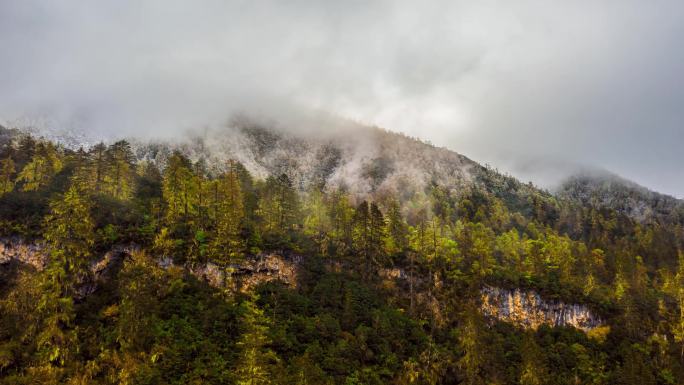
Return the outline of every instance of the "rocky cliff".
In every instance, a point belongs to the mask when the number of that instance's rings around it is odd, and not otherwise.
[[[600,318],[584,305],[576,304],[568,304],[560,301],[543,299],[537,292],[518,289],[507,289],[489,286],[481,288],[482,311],[485,316],[495,319],[515,324],[520,327],[535,329],[541,325],[558,326],[573,326],[586,332],[604,324]]]
[[[301,261],[302,256],[291,256],[285,257],[279,254],[273,253],[264,253],[258,255],[253,258],[249,258],[224,270],[215,264],[210,262],[191,269],[189,271],[197,277],[206,281],[212,286],[222,288],[233,285],[235,289],[245,292],[250,290],[261,283],[273,281],[279,281],[291,287],[295,287],[297,283],[297,266]]]
[[[47,262],[44,244],[38,242],[34,243],[26,243],[18,238],[0,238],[0,265],[4,265],[14,261],[30,265],[38,270],[42,270],[45,266]]]
[[[537,292],[518,289],[507,289],[485,285],[481,290],[482,312],[486,317],[512,323],[524,328],[534,329],[544,324],[551,326],[572,326],[581,330],[588,331],[602,325],[603,321],[584,305],[564,303],[556,300],[543,299]],[[225,288],[229,285],[240,291],[248,291],[260,283],[277,280],[293,287],[297,284],[297,265],[301,263],[303,256],[284,256],[278,253],[265,253],[252,258],[246,259],[239,264],[232,265],[230,269],[222,269],[212,262],[187,269],[190,273],[216,287]],[[106,279],[120,267],[126,257],[135,249],[135,245],[118,245],[94,260],[91,264],[91,277],[79,285],[78,299],[83,298],[96,290],[99,282]],[[48,259],[44,245],[40,243],[25,243],[18,239],[6,239],[0,239],[0,267],[14,262],[33,266],[36,270],[41,270],[46,266]],[[387,279],[407,279],[406,274],[400,269],[384,269],[380,274]],[[172,264],[171,260],[162,258],[158,261],[161,268],[169,268]]]
[[[189,273],[215,287],[224,288],[230,284],[240,291],[248,291],[259,283],[277,280],[291,286],[296,286],[297,264],[301,263],[302,257],[294,255],[284,256],[279,253],[263,253],[233,265],[228,269],[223,269],[211,262],[188,268]],[[137,245],[116,245],[110,250],[94,259],[90,265],[91,275],[79,284],[77,299],[81,299],[95,291],[99,283],[107,279],[119,269],[125,258],[137,249]],[[47,266],[49,258],[45,245],[39,242],[33,243],[27,243],[18,238],[0,238],[0,268],[15,263],[31,266],[40,272]],[[157,262],[161,268],[169,268],[173,263],[169,258],[162,258]]]

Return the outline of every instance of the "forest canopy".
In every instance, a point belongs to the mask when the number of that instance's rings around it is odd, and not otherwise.
[[[45,255],[44,269],[15,261],[0,263],[0,384],[433,384],[681,384],[684,378],[684,215],[670,208],[641,221],[624,208],[567,194],[553,195],[483,167],[477,172],[478,183],[460,189],[433,181],[414,193],[378,191],[362,196],[317,177],[301,186],[287,172],[256,178],[237,160],[215,163],[173,149],[162,163],[136,155],[131,144],[124,140],[75,150],[22,133],[0,146],[0,233],[3,243],[43,244]],[[549,325],[530,330],[483,316],[479,303],[482,285],[533,290],[548,299],[585,304],[605,321],[606,326],[593,332]],[[245,290],[245,264],[273,254],[296,265],[296,284],[267,279]],[[95,280],[93,266],[123,247],[121,263],[108,267],[105,278]],[[193,272],[210,265],[221,271],[221,284],[211,284]],[[366,168],[368,180],[381,179],[388,165],[381,159]],[[618,193],[638,199],[639,193],[626,189]]]

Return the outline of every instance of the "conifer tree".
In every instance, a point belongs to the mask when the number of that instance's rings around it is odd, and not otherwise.
[[[52,143],[39,143],[36,148],[35,154],[31,159],[29,163],[25,165],[16,180],[23,183],[22,191],[34,191],[49,184],[53,177],[62,169],[63,165],[57,150]]]
[[[91,148],[89,152],[89,172],[95,193],[99,193],[103,188],[105,175],[107,166],[106,153],[107,148],[104,143],[100,142]]]
[[[114,143],[108,147],[105,153],[105,157],[107,162],[107,170],[104,177],[104,181],[107,187],[107,192],[116,199],[126,199],[130,197],[134,188],[134,176],[135,178],[134,157],[130,145],[127,141],[123,140]]]
[[[375,202],[370,203],[369,216],[369,223],[368,223],[370,251],[370,258],[369,262],[371,267],[375,269],[383,265],[385,261],[384,246],[386,238],[386,226],[383,214],[378,206]]]
[[[355,210],[350,204],[347,194],[339,190],[331,192],[329,207],[329,216],[331,220],[331,245],[334,253],[338,256],[346,256],[351,253],[353,245],[353,219]]]
[[[309,193],[305,203],[306,215],[304,222],[304,234],[311,237],[316,244],[318,253],[322,256],[328,256],[329,252],[329,235],[331,231],[331,221],[324,200],[324,195],[322,191],[314,187]]]
[[[196,213],[197,209],[195,198],[196,194],[195,191],[196,187],[190,161],[179,152],[174,152],[168,160],[163,176],[162,186],[164,199],[167,206],[166,215],[166,220],[170,225],[189,220]]]
[[[486,276],[492,272],[495,265],[495,261],[493,257],[492,248],[494,237],[493,231],[485,226],[481,223],[478,223],[469,225],[469,243],[470,247],[468,251],[474,258],[472,265],[473,272],[482,277]]]
[[[210,185],[207,180],[206,173],[206,163],[203,158],[194,163],[194,181],[196,185],[194,191],[196,195],[194,199],[197,203],[197,210],[196,227],[201,230],[208,228],[208,222],[209,208],[208,197],[210,189]]]
[[[217,191],[219,199],[217,210],[216,233],[212,247],[212,254],[214,261],[224,268],[228,268],[230,264],[235,262],[242,258],[244,254],[245,243],[241,235],[242,227],[242,222],[244,218],[244,202],[238,174],[232,161],[227,170],[217,181]]]
[[[241,385],[265,385],[273,383],[272,379],[273,369],[278,360],[276,354],[268,347],[270,341],[267,335],[269,321],[262,310],[255,304],[257,297],[243,302],[241,306],[243,313],[242,322],[244,330],[237,344],[241,351],[238,359],[236,372],[237,378],[237,383]]]
[[[0,161],[0,196],[12,191],[14,186],[13,176],[15,172],[15,165],[13,160],[10,156]]]
[[[16,165],[17,170],[23,169],[26,164],[29,163],[35,154],[37,143],[35,139],[30,135],[22,135],[18,142],[16,154],[14,158]]]
[[[486,356],[485,347],[482,337],[483,322],[476,306],[469,304],[466,308],[463,314],[463,320],[458,332],[458,347],[462,356],[457,363],[463,372],[465,384],[472,385],[477,385],[484,384],[483,368]]]
[[[678,269],[675,278],[675,295],[677,299],[679,310],[679,314],[676,316],[673,327],[673,334],[676,342],[680,344],[680,359],[683,365],[684,363],[684,252],[680,251],[678,253]]]
[[[384,257],[385,228],[384,217],[378,206],[374,202],[369,205],[365,200],[357,207],[354,218],[354,240],[355,250],[358,254],[361,263],[365,266],[364,273],[367,278],[371,276],[372,270],[382,265]]]
[[[522,366],[520,376],[520,385],[542,385],[548,383],[548,372],[544,362],[543,361],[543,353],[541,349],[534,339],[534,336],[529,333],[524,333],[524,336],[521,348]]]
[[[387,236],[386,249],[388,254],[393,255],[403,255],[407,252],[409,245],[409,234],[408,227],[401,213],[401,208],[399,203],[396,199],[392,199],[388,204],[387,215],[387,231],[386,229]]]
[[[43,284],[43,296],[38,304],[38,311],[43,315],[43,324],[38,339],[39,348],[45,353],[48,361],[63,365],[69,356],[75,337],[71,328],[74,317],[73,301],[78,283],[83,281],[89,272],[87,264],[94,241],[93,223],[91,217],[91,206],[88,197],[73,184],[62,197],[54,200],[50,204],[51,213],[46,217],[44,236],[50,247],[50,263],[44,273]]]
[[[500,235],[496,239],[496,251],[498,252],[501,261],[503,265],[521,275],[524,271],[523,261],[525,248],[524,243],[520,238],[520,233],[516,229],[512,229]]]
[[[269,237],[269,241],[274,245],[281,244],[286,244],[290,242],[291,236],[298,223],[299,218],[299,205],[297,195],[287,174],[282,174],[276,178],[272,176],[268,177],[264,185],[259,204],[259,212],[263,222],[264,234]]]

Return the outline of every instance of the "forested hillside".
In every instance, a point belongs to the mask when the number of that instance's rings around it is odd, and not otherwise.
[[[684,218],[681,201],[637,190],[603,188],[577,178],[557,194],[537,189],[455,153],[373,128],[361,136],[306,140],[261,127],[245,125],[216,137],[173,144],[120,141],[76,149],[19,132],[0,129],[0,238],[7,256],[0,259],[0,384],[619,384],[684,384]],[[546,313],[572,308],[595,316],[584,328],[526,319],[543,300]],[[275,256],[290,264],[295,278],[246,280],[258,270],[244,268],[247,264]],[[508,311],[484,300],[488,292],[504,297],[510,292],[528,302],[513,305],[518,322],[494,313]],[[45,257],[45,266],[8,255],[11,244],[34,245]],[[210,267],[220,273],[220,283],[210,281],[195,272]],[[108,264],[114,250],[122,259]]]

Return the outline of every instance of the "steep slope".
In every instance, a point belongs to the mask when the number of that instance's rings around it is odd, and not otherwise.
[[[242,162],[252,174],[261,178],[271,175],[287,174],[302,191],[312,185],[323,186],[345,186],[351,193],[363,195],[385,191],[409,190],[416,191],[433,181],[452,188],[461,188],[470,184],[481,167],[466,157],[443,148],[439,148],[399,134],[392,133],[376,128],[359,126],[351,123],[336,132],[324,127],[312,136],[300,129],[268,126],[244,119],[222,128],[206,130],[201,136],[195,135],[182,144],[137,143],[139,157],[163,162],[171,149],[180,148],[194,159],[204,158],[210,167],[220,167],[228,158]]]
[[[0,159],[18,166],[5,174],[5,191],[0,197],[0,235],[9,237],[0,253],[0,384],[61,383],[80,378],[83,383],[242,383],[255,363],[276,383],[344,384],[355,383],[518,383],[532,372],[545,375],[536,383],[671,383],[684,376],[681,354],[684,261],[681,228],[665,223],[676,203],[622,182],[606,186],[598,182],[583,182],[556,196],[480,165],[456,153],[382,130],[355,125],[320,126],[328,129],[270,124],[245,119],[174,142],[136,141],[133,147],[123,141],[87,149],[25,137],[10,139]],[[39,269],[28,268],[38,244],[46,245]],[[245,167],[225,165],[228,159],[238,159]]]
[[[557,192],[558,197],[574,201],[586,207],[606,208],[614,210],[619,213],[628,216],[641,223],[655,223],[675,225],[684,225],[684,201],[648,189],[635,183],[608,172],[588,172],[570,177],[561,185]]]

